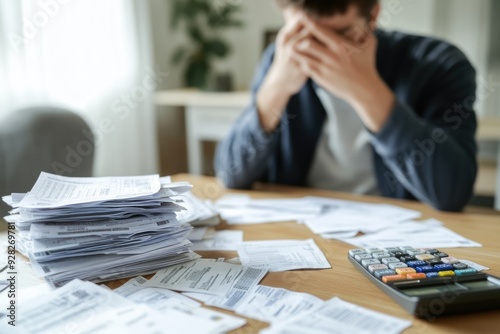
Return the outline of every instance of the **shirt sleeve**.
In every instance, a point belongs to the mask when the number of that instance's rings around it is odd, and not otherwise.
[[[426,58],[423,62],[435,63],[440,59],[445,61],[437,66],[438,70],[424,71],[420,68],[413,70],[421,73],[408,73],[407,78],[418,77],[421,81],[417,84],[422,87],[419,100],[411,106],[397,98],[392,111],[385,125],[378,133],[372,134],[372,144],[394,176],[395,182],[399,182],[418,199],[431,205],[438,210],[453,211],[460,211],[471,198],[477,171],[475,134],[476,128],[476,120],[473,107],[476,97],[475,70],[460,51],[449,45],[439,53],[431,54],[433,58]]]
[[[272,44],[265,52],[254,76],[252,87],[251,101],[247,107],[236,121],[229,133],[218,145],[216,150],[214,164],[216,175],[224,184],[228,188],[249,188],[255,181],[263,179],[266,173],[269,158],[277,146],[277,132],[266,133],[260,123],[256,102],[256,95],[263,81],[272,62],[272,58],[274,53],[274,47]]]

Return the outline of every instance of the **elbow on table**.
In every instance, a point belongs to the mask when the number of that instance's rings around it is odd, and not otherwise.
[[[458,212],[462,211],[469,202],[472,197],[473,193],[473,184],[469,187],[464,187],[460,189],[455,189],[451,191],[447,194],[431,202],[431,204],[436,210],[448,212]]]
[[[225,187],[229,189],[250,189],[251,185],[252,184],[248,182],[247,178],[243,177],[241,172],[236,171],[220,161],[220,159],[216,159],[214,163],[214,167],[216,176]]]

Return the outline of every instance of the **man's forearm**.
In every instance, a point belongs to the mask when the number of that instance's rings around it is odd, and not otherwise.
[[[383,128],[393,109],[395,101],[395,95],[385,83],[379,78],[374,78],[372,79],[368,79],[359,89],[352,93],[351,101],[350,102],[367,128],[374,133],[378,132]]]
[[[282,115],[290,98],[290,94],[282,90],[279,84],[270,76],[268,76],[259,90],[256,97],[256,100],[260,123],[265,132],[268,133],[272,132],[279,124]]]

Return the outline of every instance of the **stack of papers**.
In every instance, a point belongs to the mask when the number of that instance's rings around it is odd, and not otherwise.
[[[6,219],[9,223],[14,223],[18,232],[18,249],[29,257],[35,272],[55,286],[60,286],[76,278],[96,282],[156,272],[161,268],[199,258],[190,248],[191,244],[187,238],[192,229],[190,224],[176,220],[176,212],[183,210],[182,203],[173,198],[191,190],[191,184],[183,182],[172,183],[169,178],[161,178],[157,175],[129,177],[81,178],[63,177],[46,173],[42,173],[31,191],[27,194],[15,194],[5,197],[5,201],[15,208]]]

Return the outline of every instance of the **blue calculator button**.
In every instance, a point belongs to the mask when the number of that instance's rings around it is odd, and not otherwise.
[[[428,265],[427,264],[425,261],[409,261],[405,263],[410,267],[414,268],[416,267]]]
[[[434,267],[432,266],[427,265],[425,266],[419,266],[415,268],[415,269],[417,273],[426,273],[435,271]]]
[[[449,264],[438,264],[434,266],[434,267],[436,271],[445,271],[452,270],[453,272],[454,268],[453,265]]]
[[[436,272],[429,272],[427,273],[426,274],[427,278],[432,278],[439,277],[438,273]]]

